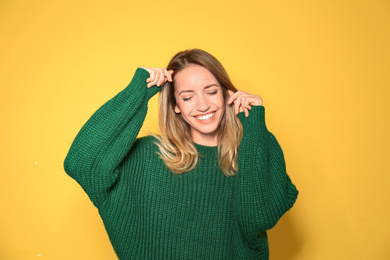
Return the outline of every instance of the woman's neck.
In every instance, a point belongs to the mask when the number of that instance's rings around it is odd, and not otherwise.
[[[192,134],[192,141],[197,144],[205,146],[217,146],[218,142],[218,136],[217,134],[209,135],[204,135]]]

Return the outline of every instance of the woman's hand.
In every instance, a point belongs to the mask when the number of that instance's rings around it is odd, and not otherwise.
[[[241,91],[234,92],[230,90],[228,90],[230,97],[228,101],[227,102],[229,105],[232,104],[234,105],[235,113],[237,114],[240,112],[244,112],[246,117],[250,116],[249,115],[249,109],[250,111],[252,106],[261,106],[263,105],[263,101],[260,96],[256,95],[251,95]]]
[[[161,86],[167,81],[172,82],[172,76],[173,70],[169,70],[169,71],[163,68],[149,68],[142,66],[141,67],[149,72],[150,76],[146,81],[147,83],[148,81],[147,87],[150,88],[150,87],[155,85],[157,86]]]

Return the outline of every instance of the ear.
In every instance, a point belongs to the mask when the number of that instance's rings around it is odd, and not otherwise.
[[[175,113],[179,114],[181,112],[178,106],[176,104],[174,109]]]

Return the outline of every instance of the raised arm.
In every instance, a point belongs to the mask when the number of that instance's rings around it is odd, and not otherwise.
[[[243,126],[244,132],[242,140],[240,144],[238,165],[237,184],[235,188],[234,205],[238,223],[243,234],[247,239],[254,240],[259,232],[268,230],[272,228],[282,216],[286,212],[294,205],[298,192],[287,174],[286,169],[283,152],[279,144],[273,134],[268,131],[265,122],[265,108],[261,105],[252,106],[247,104],[258,102],[251,99],[253,98],[257,99],[261,97],[248,95],[246,98],[241,98],[240,101],[234,102],[234,98],[232,103],[237,104],[237,102],[243,104],[236,106],[243,112],[238,115]],[[245,110],[242,106],[248,105]]]
[[[109,190],[116,181],[118,177],[118,167],[129,151],[138,134],[147,113],[147,108],[148,100],[160,90],[156,86],[148,88],[147,84],[152,81],[153,85],[157,84],[146,69],[138,68],[130,84],[123,90],[97,110],[82,128],[76,137],[69,151],[64,163],[65,171],[80,184],[96,207],[99,207],[106,197]]]

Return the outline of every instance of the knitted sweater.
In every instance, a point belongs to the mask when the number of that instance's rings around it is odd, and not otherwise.
[[[150,73],[138,68],[129,86],[101,107],[85,124],[73,142],[64,164],[65,171],[78,182],[98,209],[114,249],[120,259],[268,259],[269,252],[266,231],[274,226],[282,215],[291,208],[295,201],[298,193],[287,174],[282,151],[276,139],[267,129],[265,123],[263,106],[253,107],[247,119],[242,112],[238,115],[242,123],[244,132],[239,151],[238,170],[236,176],[228,177],[221,172],[218,164],[217,147],[210,147],[194,144],[201,155],[195,170],[177,176],[167,168],[157,154],[158,150],[154,136],[136,138],[146,116],[148,100],[159,91],[158,87],[147,88],[145,83]]]

